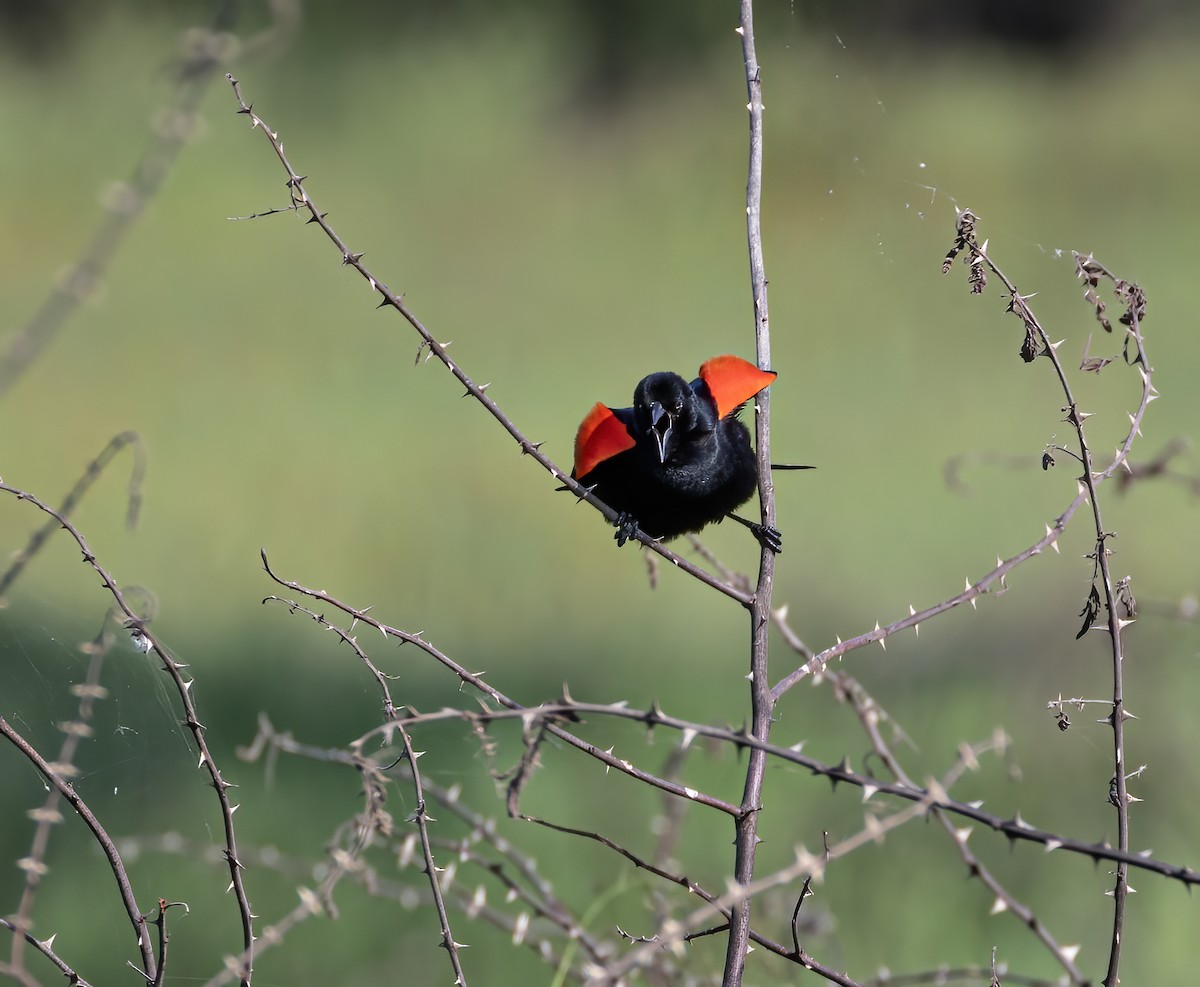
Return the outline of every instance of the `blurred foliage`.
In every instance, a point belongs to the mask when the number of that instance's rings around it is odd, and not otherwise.
[[[273,590],[257,560],[264,545],[280,574],[325,589],[429,640],[528,704],[558,696],[663,704],[675,715],[736,724],[744,715],[745,616],[670,570],[649,589],[643,559],[525,458],[435,364],[413,366],[417,339],[374,301],[318,234],[287,216],[229,221],[287,201],[279,168],[219,83],[205,102],[204,124],[94,296],[0,405],[0,476],[53,501],[116,431],[137,429],[151,450],[143,524],[133,536],[123,529],[124,462],[117,461],[77,515],[95,551],[118,578],[150,587],[160,600],[155,630],[194,670],[198,703],[226,772],[241,784],[240,841],[314,859],[333,828],[356,810],[357,780],[333,769],[280,761],[274,776],[234,759],[260,712],[312,744],[343,745],[379,720],[378,694],[351,656],[303,618],[259,601]],[[771,287],[774,458],[820,468],[776,478],[784,545],[775,594],[807,641],[819,647],[941,599],[1035,539],[1075,492],[1071,467],[1037,468],[1044,444],[1067,439],[1047,367],[1019,362],[1020,328],[997,291],[970,298],[960,270],[941,276],[957,203],[976,210],[992,251],[1071,354],[1110,352],[1074,282],[1070,249],[1090,250],[1149,293],[1148,344],[1163,399],[1150,407],[1140,459],[1200,422],[1189,219],[1197,213],[1196,36],[1186,20],[1156,15],[1078,39],[1070,53],[964,42],[972,30],[878,32],[874,6],[759,5],[766,106],[766,258]],[[343,236],[389,281],[522,428],[566,468],[575,426],[593,400],[623,404],[645,372],[693,369],[716,352],[754,352],[744,245],[745,94],[732,8],[467,3],[315,5],[277,61],[230,64]],[[1111,838],[1109,734],[1084,715],[1062,736],[1044,705],[1058,694],[1105,696],[1109,674],[1101,635],[1073,641],[1090,573],[1087,522],[1078,517],[1055,554],[1020,569],[1007,592],[846,662],[910,733],[913,777],[944,771],[957,744],[1003,725],[1015,736],[1012,766],[990,762],[955,793],[1087,839]],[[204,23],[212,12],[200,4],[116,6],[81,25],[79,7],[58,4],[52,44],[0,64],[0,169],[7,176],[0,250],[4,347],[99,222],[101,190],[132,167],[168,94],[186,9]],[[1150,765],[1133,818],[1136,845],[1194,867],[1196,626],[1149,614],[1197,591],[1195,495],[1163,480],[1107,493],[1105,520],[1146,614],[1129,636],[1130,760]],[[1020,970],[1057,973],[1017,922],[999,916],[932,828],[916,827],[835,865],[814,906],[857,918],[807,946],[856,974],[985,961],[993,944]],[[220,845],[219,823],[159,673],[128,648],[119,655],[82,787],[117,834],[150,837],[178,827],[189,844]],[[0,618],[3,713],[50,749],[106,601],[68,544],[56,540],[14,589]],[[369,984],[400,964],[415,983],[447,976],[429,912],[403,917],[345,888],[338,925],[321,920],[261,963],[263,982]],[[977,833],[972,845],[1095,971],[1104,962],[1108,871]],[[117,979],[130,947],[124,920],[77,888],[108,890],[109,875],[69,823],[56,838],[38,926],[97,981]],[[140,893],[190,901],[172,943],[176,974],[207,976],[237,941],[223,873],[188,854],[137,856]],[[652,795],[553,750],[528,791],[529,811],[570,824],[596,823],[643,849]],[[1177,887],[1134,874],[1124,980],[1184,983],[1195,916]],[[762,868],[859,824],[858,796],[780,766],[767,778],[772,816]],[[620,922],[650,886],[603,849],[504,821],[581,912],[609,889],[625,889],[596,923]],[[780,704],[778,736],[820,758],[861,762],[866,744],[848,711],[806,686]],[[470,701],[416,651],[373,643],[400,700],[422,710]],[[426,776],[492,802],[482,760],[463,728],[425,730]],[[1136,387],[1117,364],[1078,387],[1101,456],[1120,438]],[[469,961],[506,964],[481,982],[546,982],[546,969],[485,926],[457,921]],[[40,782],[11,751],[0,763],[9,806],[0,851],[11,862],[29,850],[21,812],[40,798]],[[712,884],[723,881],[724,822],[694,813],[677,856],[705,859]],[[690,783],[737,799],[740,765],[726,752],[689,762]],[[254,910],[269,923],[308,875],[251,873]],[[669,748],[619,724],[593,724],[594,734],[653,769]],[[0,502],[0,545],[15,551],[41,519],[9,498]],[[756,546],[727,525],[704,536],[730,565],[753,566]],[[791,982],[793,970],[762,960],[757,982]],[[782,899],[762,912],[780,936],[792,903]],[[946,461],[965,452],[960,488],[944,482]],[[510,762],[519,752],[516,731],[498,731]],[[904,908],[920,884],[921,919]],[[0,887],[14,902],[17,870]],[[1027,469],[991,463],[1018,454]]]

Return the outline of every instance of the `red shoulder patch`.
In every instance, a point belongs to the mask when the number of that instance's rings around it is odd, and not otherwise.
[[[578,430],[575,442],[575,459],[571,477],[578,479],[585,477],[599,464],[635,446],[635,440],[629,433],[624,423],[619,420],[611,409],[601,403],[597,403],[586,416]]]
[[[769,386],[777,375],[774,371],[763,371],[753,364],[733,355],[722,355],[709,360],[702,365],[699,373],[716,403],[718,418],[724,418],[739,406]]]

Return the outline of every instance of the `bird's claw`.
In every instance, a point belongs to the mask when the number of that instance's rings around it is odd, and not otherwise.
[[[767,548],[776,555],[782,552],[782,534],[777,528],[755,524],[751,526],[751,531],[762,546]]]
[[[636,517],[626,512],[621,512],[618,516],[616,523],[617,530],[614,536],[620,548],[628,541],[638,541],[640,531]]]

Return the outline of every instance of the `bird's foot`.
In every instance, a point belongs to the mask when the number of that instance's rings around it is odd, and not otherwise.
[[[769,549],[772,553],[777,554],[782,553],[782,533],[776,528],[752,523],[750,529],[761,545]]]
[[[773,527],[753,522],[736,514],[731,513],[727,515],[748,528],[762,546],[769,549],[772,553],[777,554],[782,553],[782,535],[780,531]]]
[[[635,541],[639,539],[640,530],[636,519],[633,515],[622,511],[618,516],[616,523],[617,530],[614,536],[620,548],[628,541]]]

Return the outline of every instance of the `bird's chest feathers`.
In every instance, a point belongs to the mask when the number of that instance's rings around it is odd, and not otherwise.
[[[735,457],[724,455],[722,438],[717,431],[690,437],[672,450],[662,464],[652,455],[643,459],[643,464],[655,482],[674,492],[699,497],[721,490],[730,483],[735,471]]]

